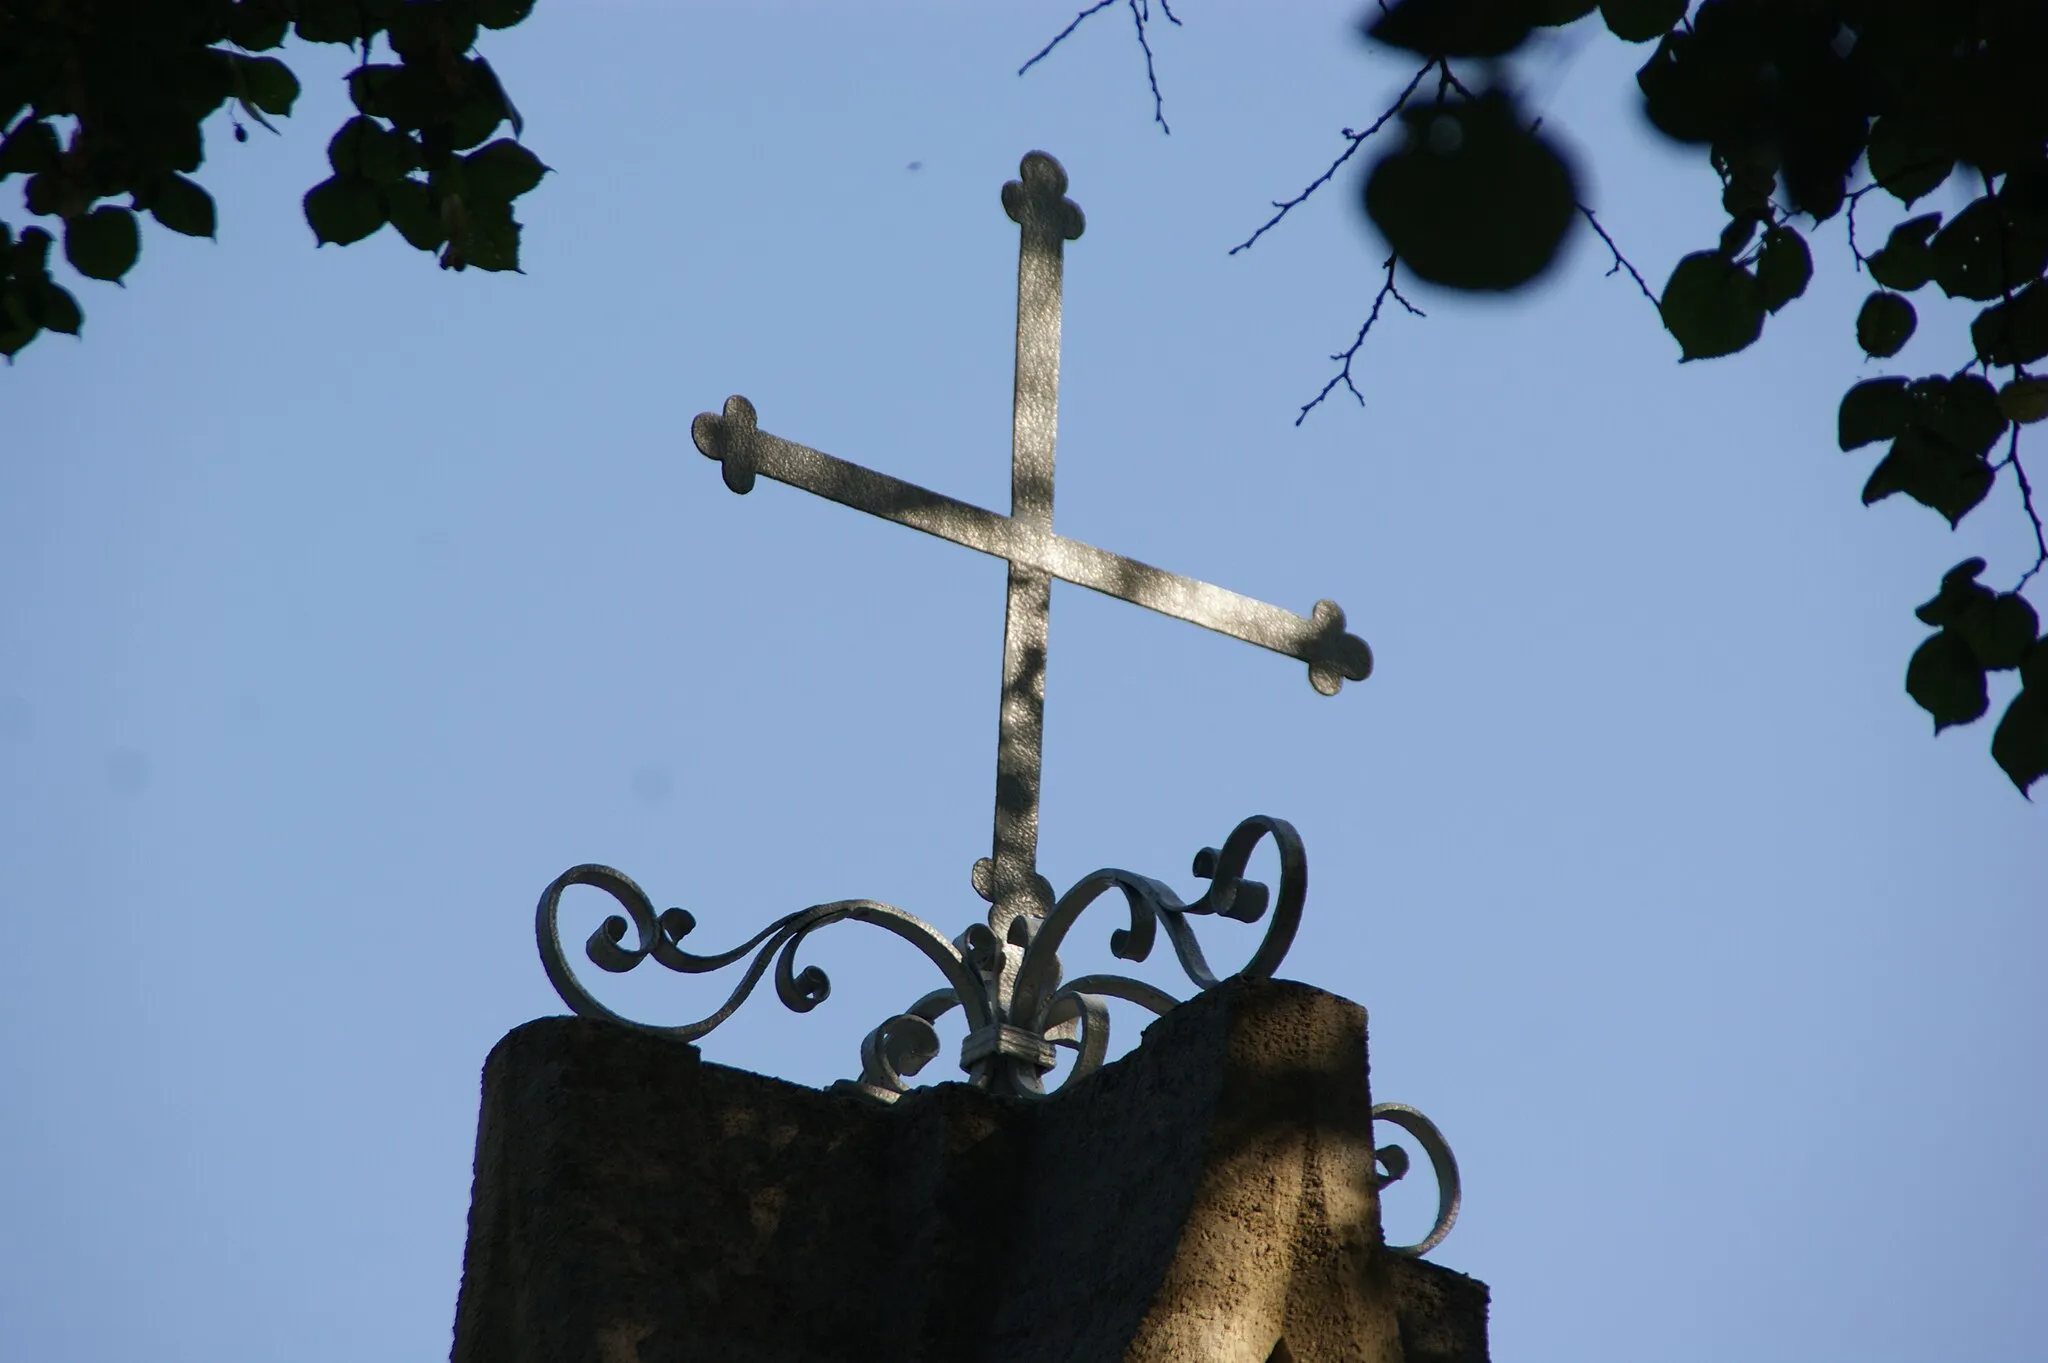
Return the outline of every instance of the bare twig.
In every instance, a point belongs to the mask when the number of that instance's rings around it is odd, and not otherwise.
[[[2036,538],[2037,557],[2019,579],[2013,590],[2020,593],[2048,562],[2048,535],[2044,535],[2043,521],[2033,499],[2033,491],[2019,454],[2020,424],[2015,420],[2010,426],[2008,453],[1999,466],[2011,465],[2021,496],[2022,507]],[[2002,223],[1997,233],[1999,252],[2001,290],[2004,306],[2005,344],[2011,348],[2011,319],[2014,301],[2011,264],[2007,247],[2007,234]],[[1998,194],[1989,172],[1981,172],[1986,199],[1991,200]],[[2026,365],[2015,363],[2013,367],[2016,378],[2027,378]],[[1980,352],[1979,358],[1987,376],[1992,366]]]
[[[2028,518],[2036,540],[2037,556],[2034,562],[2020,577],[2012,590],[2016,593],[2022,591],[2027,585],[2048,563],[2048,533],[2044,533],[2044,524],[2033,498],[2033,490],[2020,458],[2018,424],[2011,426],[2007,456],[1999,462],[1998,468],[2009,466],[2013,469],[2021,496],[2023,510]]]
[[[2011,263],[2008,248],[2009,235],[2002,212],[1998,218],[2000,225],[1996,230],[2003,309],[2001,315],[2002,342],[2008,352],[2014,352],[2013,317],[2016,310]],[[1993,201],[1997,194],[1989,172],[1981,172],[1986,202]],[[1979,352],[1979,358],[1987,378],[1992,367],[1989,359]],[[2014,365],[2016,376],[2025,377],[2024,365]],[[2015,424],[2013,456],[2017,454],[2017,428]],[[2021,485],[2024,492],[2026,485],[2022,473]],[[1973,349],[1975,345],[1975,330],[1973,326]]]
[[[1115,4],[1118,0],[1096,0],[1096,2],[1079,12],[1071,22],[1019,68],[1016,75],[1022,76],[1033,66],[1047,56],[1068,37],[1089,17]]]
[[[1655,306],[1660,302],[1640,273],[1624,256],[1611,236],[1599,222],[1593,210],[1583,203],[1578,203],[1577,208],[1612,254],[1613,263],[1605,274],[1610,277],[1624,270],[1632,278],[1644,296]]]
[[[1272,202],[1275,213],[1244,241],[1231,248],[1229,254],[1234,255],[1247,249],[1330,180],[1364,143],[1400,113],[1428,73],[1438,63],[1431,61],[1423,65],[1391,105],[1369,126],[1360,132],[1345,128],[1342,133],[1349,145],[1324,171],[1297,195],[1289,200]]]
[[[1858,272],[1862,272],[1868,258],[1861,250],[1856,239],[1856,210],[1863,196],[1881,187],[1875,181],[1846,195],[1846,227],[1848,243]]]
[[[1382,307],[1390,296],[1410,314],[1419,317],[1427,315],[1401,294],[1395,283],[1396,256],[1390,255],[1385,262],[1385,280],[1376,295],[1368,315],[1351,344],[1345,351],[1334,354],[1329,358],[1342,363],[1339,372],[1326,383],[1318,394],[1301,408],[1294,424],[1299,427],[1311,411],[1325,400],[1341,383],[1363,407],[1366,402],[1352,378],[1353,363],[1368,334],[1379,318]]]
[[[1441,102],[1449,90],[1455,90],[1468,101],[1477,98],[1453,73],[1446,59],[1440,59],[1435,63],[1439,68],[1441,73],[1438,85],[1438,98]]]
[[[1147,78],[1154,101],[1154,117],[1164,133],[1170,135],[1170,128],[1163,116],[1163,102],[1156,78],[1153,54],[1148,41],[1146,25],[1149,20],[1149,0],[1128,0],[1128,6],[1133,19],[1137,39],[1145,58]],[[1180,26],[1180,21],[1172,14],[1167,0],[1160,0],[1161,10],[1174,25]]]
[[[1148,84],[1154,100],[1154,119],[1169,135],[1171,130],[1163,115],[1163,101],[1157,80],[1154,57],[1149,41],[1147,26],[1152,21],[1151,0],[1123,0],[1132,17],[1138,42],[1145,59]],[[1085,20],[1115,4],[1119,0],[1096,0],[1075,15],[1073,20],[1019,68],[1017,73],[1020,77],[1066,40]],[[1176,26],[1181,26],[1181,21],[1170,9],[1170,0],[1158,0],[1160,10],[1166,19]]]

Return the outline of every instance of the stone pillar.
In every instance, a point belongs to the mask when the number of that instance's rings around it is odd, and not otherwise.
[[[1374,1182],[1364,1009],[1299,983],[1232,980],[1155,1021],[1134,1053],[1045,1101],[995,1097],[961,1083],[925,1087],[889,1107],[702,1062],[696,1048],[603,1022],[549,1017],[513,1030],[485,1066],[473,1204],[453,1352],[454,1363],[1394,1363],[1486,1363],[1484,1284],[1384,1249]]]

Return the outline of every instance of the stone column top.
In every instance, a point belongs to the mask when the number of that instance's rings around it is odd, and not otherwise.
[[[1048,1099],[1026,1100],[951,1083],[915,1090],[889,1107],[704,1062],[694,1046],[597,1020],[548,1017],[513,1030],[485,1066],[474,1194],[453,1363],[1394,1363],[1485,1363],[1487,1289],[1475,1279],[1386,1250],[1380,1222],[1363,1008],[1317,989],[1279,980],[1230,980],[1154,1022],[1138,1049]]]

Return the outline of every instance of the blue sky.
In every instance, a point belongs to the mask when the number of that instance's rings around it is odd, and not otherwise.
[[[688,442],[690,416],[744,392],[768,429],[990,507],[1006,504],[1015,235],[996,193],[1031,147],[1060,156],[1090,225],[1068,252],[1057,525],[1067,534],[1300,610],[1331,596],[1377,652],[1377,675],[1325,700],[1291,662],[1069,587],[1054,591],[1042,867],[1057,886],[1115,864],[1191,889],[1187,857],[1257,811],[1301,828],[1313,877],[1305,925],[1284,971],[1370,1008],[1375,1096],[1420,1105],[1446,1130],[1466,1172],[1465,1214],[1434,1258],[1490,1282],[1499,1359],[2022,1360],[2048,1329],[2048,1178],[2040,1162],[2048,837],[1985,753],[1985,725],[1935,738],[1899,683],[1939,573],[1974,552],[2006,586],[2032,547],[2007,488],[1952,533],[1921,507],[1857,504],[1870,459],[1833,449],[1836,397],[1863,374],[1840,222],[1816,233],[1819,279],[1748,354],[1683,368],[1648,304],[1584,235],[1544,287],[1508,303],[1411,291],[1428,317],[1386,316],[1360,355],[1361,391],[1291,424],[1370,304],[1380,257],[1348,174],[1249,254],[1225,254],[1382,107],[1408,72],[1362,49],[1347,5],[1183,5],[1154,36],[1172,136],[1159,133],[1126,15],[1106,12],[1024,79],[1012,74],[1073,12],[1056,5],[544,3],[522,29],[486,40],[551,176],[525,200],[524,276],[446,275],[391,236],[317,252],[297,208],[345,108],[333,54],[299,54],[308,90],[281,138],[209,139],[219,243],[150,234],[126,289],[80,284],[86,339],[41,339],[0,380],[0,865],[13,984],[0,1000],[0,1354],[50,1363],[443,1358],[462,1255],[480,1062],[508,1027],[557,1010],[530,939],[533,898],[565,866],[608,861],[724,944],[805,903],[870,895],[956,931],[977,916],[967,868],[988,846],[1003,572],[994,562],[772,484],[736,499]],[[1530,63],[1530,96],[1581,155],[1587,196],[1653,284],[1717,230],[1711,177],[1639,130],[1628,49],[1592,33]],[[808,1017],[760,997],[704,1045],[708,1058],[818,1084],[855,1071],[858,1036],[937,981],[894,941],[848,926],[813,940],[836,992]],[[653,1022],[710,1012],[716,981],[628,977],[605,995]],[[1903,371],[1953,368],[1962,318],[1924,318]],[[1433,1200],[1422,1177],[1390,1193],[1391,1235],[1413,1239]],[[1070,971],[1107,967],[1107,907],[1076,929]]]

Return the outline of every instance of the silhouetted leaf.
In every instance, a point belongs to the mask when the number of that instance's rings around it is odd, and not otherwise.
[[[2005,206],[1989,195],[1974,200],[1951,220],[1934,239],[1930,248],[1934,279],[1949,296],[1985,301],[2000,297],[2008,290],[2039,276],[2048,262],[2048,239],[2015,230]]]
[[[1868,506],[1899,492],[1942,514],[1953,525],[1984,499],[1994,480],[1994,474],[1982,456],[1968,454],[1945,443],[1918,426],[1910,426],[1895,439],[1889,452],[1873,471],[1863,491],[1862,500]]]
[[[1659,38],[1684,18],[1688,6],[1687,0],[1599,0],[1599,8],[1606,26],[1617,37],[1629,43],[1647,42]]]
[[[181,176],[169,175],[152,187],[146,205],[148,210],[162,226],[185,235],[210,238],[216,235],[216,208],[210,194],[199,185]]]
[[[59,213],[59,200],[63,190],[63,186],[59,176],[52,170],[31,175],[24,189],[24,199],[29,212],[38,216],[51,216]]]
[[[1915,609],[1915,614],[1923,623],[1938,628],[1952,625],[1974,611],[1981,609],[1995,599],[1996,593],[1975,580],[1987,566],[1984,559],[1973,556],[1945,572],[1937,596]]]
[[[514,115],[493,70],[482,58],[469,58],[461,63],[462,74],[460,96],[448,111],[449,145],[458,150],[476,146],[492,134],[501,122]]]
[[[1934,263],[1927,243],[1941,223],[1941,215],[1936,213],[1919,216],[1903,222],[1892,230],[1883,248],[1866,258],[1865,262],[1873,278],[1885,288],[1908,293],[1923,286],[1933,277]]]
[[[289,28],[289,19],[274,7],[240,2],[234,6],[227,16],[227,32],[230,42],[248,51],[262,51],[275,48],[283,42]]]
[[[1847,451],[1872,441],[1891,439],[1903,431],[1908,423],[1912,406],[1905,378],[1887,377],[1858,383],[1844,396],[1838,414],[1838,438],[1841,450]]]
[[[1857,340],[1866,354],[1876,358],[1885,358],[1896,354],[1911,336],[1916,326],[1916,314],[1910,303],[1900,295],[1879,290],[1869,295],[1859,312],[1856,324]]]
[[[1676,142],[1705,143],[1713,141],[1721,127],[1730,121],[1735,102],[1724,80],[1716,79],[1718,73],[1705,69],[1710,63],[1699,60],[1697,36],[1680,31],[1667,33],[1638,72],[1637,82],[1645,97],[1645,111],[1654,126]]]
[[[175,88],[175,98],[180,106],[179,114],[165,119],[167,125],[202,117],[238,93],[237,74],[238,55],[216,47],[207,47],[191,53],[159,76]],[[132,130],[141,131],[136,125],[130,124]],[[162,127],[152,130],[161,135]]]
[[[84,276],[119,281],[139,259],[142,213],[178,233],[210,237],[217,230],[218,208],[195,174],[205,154],[201,125],[225,102],[236,141],[296,107],[301,84],[288,65],[271,54],[295,23],[305,40],[360,44],[363,63],[348,75],[351,98],[420,132],[418,138],[393,133],[371,117],[354,120],[333,151],[338,173],[306,196],[308,219],[320,242],[358,240],[396,211],[413,237],[440,244],[440,207],[455,197],[411,183],[388,210],[378,184],[399,182],[428,158],[438,171],[455,165],[454,152],[489,141],[491,129],[517,116],[490,65],[470,53],[480,22],[509,26],[527,17],[533,0],[149,0],[111,4],[42,0],[31,7],[0,5],[0,181],[20,175],[15,204],[58,223],[65,255]],[[79,303],[48,276],[49,232],[25,232],[19,240],[0,222],[0,349],[10,353],[44,331],[79,331]],[[467,249],[474,262],[501,269],[515,264],[518,234],[508,212],[492,212],[488,200],[529,188],[541,169],[529,152],[495,149],[476,165]],[[397,65],[369,62],[379,35],[407,61]],[[1543,0],[1551,8],[1590,0]]]
[[[2007,367],[2030,363],[2048,356],[2048,286],[2038,281],[2029,285],[2013,298],[1982,310],[1971,326],[1972,341],[1977,354],[1988,365]]]
[[[476,0],[477,19],[485,28],[502,29],[514,26],[525,19],[534,7],[535,0]]]
[[[436,60],[443,52],[454,54],[466,52],[476,41],[478,22],[465,6],[413,3],[400,6],[390,14],[386,36],[391,48],[408,62]]]
[[[1740,217],[1763,219],[1769,216],[1771,198],[1776,186],[1776,164],[1746,160],[1728,167],[1728,179],[1723,189],[1722,202],[1724,210],[1731,218]]]
[[[80,274],[101,280],[118,280],[133,266],[139,254],[139,234],[131,211],[122,207],[102,206],[82,216],[65,220],[65,257]]]
[[[1923,429],[1956,450],[1976,456],[1984,455],[2005,430],[2006,420],[1998,408],[1995,391],[1981,375],[1969,374],[1952,379],[1937,375],[1914,382],[1908,390],[1911,401],[1910,423]]]
[[[2019,671],[2023,686],[2034,690],[2036,694],[2048,699],[2048,638],[2037,641],[2020,664]]]
[[[1866,484],[1862,498],[1868,505],[1900,491],[1943,514],[1953,525],[1980,502],[1992,486],[1994,475],[1984,456],[2006,427],[1989,383],[1975,374],[1952,380],[1938,376],[1917,381],[1907,388],[1907,423]]]
[[[1756,278],[1715,251],[1690,253],[1679,262],[1666,285],[1659,308],[1666,328],[1681,344],[1683,360],[1712,358],[1740,351],[1760,336],[1765,310],[1764,296]]]
[[[1989,670],[2006,670],[2019,667],[2039,635],[2039,620],[2030,603],[2016,593],[1997,594],[1980,609],[1968,613],[1954,626],[1964,637],[1981,663]]]
[[[1780,225],[1765,232],[1755,269],[1761,298],[1766,308],[1774,313],[1804,292],[1812,276],[1811,254],[1803,238],[1795,229]]]
[[[39,227],[30,227],[23,230],[8,252],[9,268],[18,277],[46,275],[48,258],[54,239],[48,231]],[[5,233],[4,225],[0,225],[0,233]]]
[[[2039,620],[2031,604],[2016,593],[1997,593],[1975,580],[1985,567],[1985,560],[1971,557],[1945,574],[1936,597],[1916,609],[1915,615],[1926,624],[1947,630],[1968,644],[1977,662],[1987,670],[2008,670],[2022,666],[2039,634]]]
[[[7,287],[5,280],[0,280],[0,356],[11,357],[31,341],[40,332],[40,328],[30,315],[19,291]]]
[[[1971,722],[1983,715],[1989,706],[1984,669],[1962,638],[1945,629],[1923,641],[1910,660],[1906,676],[1906,690],[1918,704],[1934,718],[1936,734],[1948,727]]]
[[[508,208],[499,208],[494,205],[490,210],[477,212],[472,220],[468,237],[468,263],[478,268],[493,271],[517,271],[520,228]]]
[[[439,214],[434,207],[428,187],[419,181],[408,178],[383,186],[384,205],[391,223],[413,247],[424,250],[435,250],[446,241],[446,232]]]
[[[34,281],[34,288],[24,288],[31,315],[40,326],[54,332],[77,335],[82,327],[82,314],[73,294],[46,278]]]
[[[1564,26],[1584,17],[1597,7],[1597,0],[1528,0],[1528,6],[1533,23],[1540,26]]]
[[[1837,25],[1810,5],[1751,0],[1704,0],[1687,22],[1665,34],[1637,76],[1651,123],[1677,141],[1712,143],[1715,161],[1741,177],[1744,205],[1758,208],[1749,178],[1761,169],[1777,176],[1792,207],[1822,220],[1836,212],[1843,201],[1846,178],[1863,151],[1869,125],[1860,81],[1833,43]]]
[[[2014,169],[1999,187],[1998,195],[2018,229],[2038,236],[2048,234],[2048,155],[2043,155]]]
[[[2005,711],[1991,741],[1991,754],[2022,794],[2028,794],[2033,783],[2048,773],[2048,694],[2030,685],[2018,693]]]
[[[349,74],[348,83],[352,100],[361,113],[386,120],[400,130],[415,131],[447,120],[453,112],[451,101],[454,97],[444,76],[418,67],[379,63],[360,66]]]
[[[1719,252],[1732,260],[1738,258],[1753,238],[1761,220],[1759,214],[1741,214],[1733,217],[1722,231],[1718,245]]]
[[[231,57],[238,82],[237,91],[245,101],[266,113],[282,116],[288,115],[300,91],[300,85],[294,73],[281,61],[275,58],[235,55]]]
[[[55,169],[62,148],[54,130],[48,123],[36,117],[25,121],[0,143],[0,176],[15,174],[31,175]]]
[[[382,199],[373,183],[358,176],[335,176],[317,185],[304,196],[304,212],[319,244],[349,244],[373,234],[386,220]]]
[[[1395,0],[1392,4],[1370,10],[1362,28],[1372,40],[1430,57],[1488,57],[1504,55],[1520,46],[1537,20],[1528,0]]]
[[[1420,278],[1454,288],[1479,291],[1511,290],[1534,279],[1552,263],[1576,212],[1576,192],[1569,166],[1543,138],[1527,130],[1506,94],[1492,90],[1474,101],[1436,104],[1403,112],[1408,143],[1373,167],[1364,188],[1365,209],[1400,259]]]
[[[508,202],[532,189],[549,170],[529,150],[511,139],[499,139],[462,159],[465,185],[472,194],[497,202]]]
[[[2036,377],[2023,377],[2010,380],[1998,393],[1999,410],[2009,420],[2018,424],[2032,424],[2048,417],[2048,378]]]
[[[364,35],[365,7],[356,0],[298,0],[296,27],[299,36],[307,41],[327,43],[352,43]]]
[[[373,118],[358,115],[345,123],[329,143],[329,160],[338,175],[356,175],[380,183],[395,181],[417,167],[417,148],[411,137],[398,131],[385,129]]]
[[[1885,114],[1873,125],[1866,154],[1871,178],[1908,206],[1946,181],[1954,166],[1954,154],[1937,122],[1917,112],[1902,111]]]

